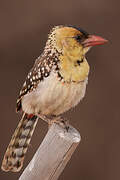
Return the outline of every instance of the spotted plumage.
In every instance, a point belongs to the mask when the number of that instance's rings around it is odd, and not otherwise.
[[[46,53],[41,55],[41,56],[37,58],[33,67],[28,74],[27,78],[26,79],[20,92],[20,94],[17,100],[17,104],[16,108],[17,112],[21,109],[21,103],[22,97],[26,94],[30,93],[32,91],[36,90],[37,85],[42,81],[49,76],[52,68],[57,72],[59,77],[60,77],[61,80],[62,78],[59,73],[58,70],[59,72],[59,66],[58,68],[59,60],[59,55],[57,52],[58,58],[55,53],[53,54],[52,55],[50,50]],[[44,55],[46,54],[46,56]]]
[[[90,35],[82,29],[70,26],[58,26],[53,28],[48,37],[43,53],[39,56],[30,72],[29,72],[27,77],[20,92],[20,94],[17,100],[17,105],[16,109],[23,112],[23,116],[16,129],[13,135],[9,145],[4,156],[2,164],[2,170],[6,171],[10,171],[17,172],[22,168],[25,155],[37,122],[39,116],[44,120],[46,119],[48,123],[55,122],[55,119],[60,120],[59,116],[70,109],[76,106],[85,95],[87,80],[88,82],[89,67],[88,63],[85,57],[85,55],[90,48],[91,47],[98,44],[102,44],[106,42],[103,38],[96,36]],[[49,118],[53,116],[53,119]]]

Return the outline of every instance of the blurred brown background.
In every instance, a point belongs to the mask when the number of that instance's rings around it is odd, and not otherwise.
[[[82,140],[80,144],[66,168],[60,177],[60,180],[113,180],[120,180],[120,122],[119,118],[120,112],[119,106],[120,80],[119,70],[120,68],[120,26],[119,22],[120,14],[120,1],[110,0],[60,0],[26,0],[14,1],[0,0],[0,81],[1,85],[0,92],[1,125],[0,128],[0,165],[7,146],[10,140],[12,134],[18,123],[20,116],[15,113],[16,98],[26,76],[34,61],[41,53],[45,44],[49,30],[55,25],[66,24],[81,27],[90,33],[94,33],[102,36],[109,40],[109,43],[103,46],[95,47],[87,54],[88,60],[91,67],[91,71],[89,77],[89,82],[86,95],[83,101],[74,109],[66,114],[67,118],[71,120],[71,124],[81,132]],[[39,121],[25,160],[24,169],[30,160],[47,132],[47,126],[43,121]],[[7,173],[0,171],[0,180],[17,180],[21,173]]]

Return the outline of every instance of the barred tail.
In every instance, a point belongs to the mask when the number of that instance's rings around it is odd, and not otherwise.
[[[22,168],[25,155],[33,133],[38,120],[38,117],[34,115],[31,115],[23,114],[23,116],[16,129],[13,135],[9,145],[4,156],[4,158],[2,164],[1,169],[5,171],[9,171],[18,172]]]

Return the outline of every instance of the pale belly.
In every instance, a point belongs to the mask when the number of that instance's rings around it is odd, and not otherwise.
[[[86,88],[87,81],[87,77],[85,81],[77,83],[64,83],[64,84],[58,80],[55,73],[51,73],[50,76],[43,81],[39,83],[38,87],[32,92],[24,96],[22,100],[22,107],[23,111],[29,114],[39,114],[39,113],[43,115],[59,115],[70,109],[78,104],[83,97],[84,97]]]

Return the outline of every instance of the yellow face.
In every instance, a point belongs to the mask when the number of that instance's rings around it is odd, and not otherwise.
[[[82,44],[78,41],[80,40],[76,38],[83,38],[84,40],[85,36],[84,34],[83,36],[83,33],[76,29],[72,27],[63,27],[56,29],[55,33],[56,43],[56,47],[58,51],[62,51],[63,53],[64,49],[67,49],[69,51],[77,51],[80,55],[84,55],[86,52],[87,50],[88,52],[88,48],[86,48],[84,49]]]
[[[89,66],[85,58],[85,55],[90,48],[90,47],[98,45],[101,45],[107,42],[107,40],[99,36],[94,35],[90,35],[81,29],[70,26],[56,26],[56,27],[52,29],[52,31],[49,36],[48,40],[46,44],[46,50],[51,49],[51,54],[56,54],[57,57],[57,53],[58,51],[58,57],[60,61],[59,69],[60,71],[59,72],[66,82],[72,82],[70,81],[77,82],[84,81],[88,75],[89,73]]]
[[[54,27],[52,34],[51,32],[51,37],[50,37],[53,41],[54,46],[57,50],[57,51],[61,53],[60,57],[59,55],[60,65],[60,73],[61,75],[64,79],[64,81],[69,82],[74,81],[72,82],[77,82],[84,81],[88,75],[89,71],[89,66],[85,58],[85,54],[89,49],[87,46],[86,48],[82,45],[81,40],[85,39],[87,35],[80,31],[75,28],[71,27],[56,27],[55,29]],[[53,36],[54,36],[54,40],[53,40]]]
[[[70,82],[70,81],[77,82],[84,81],[88,75],[89,73],[89,66],[85,58],[85,54],[89,49],[88,47],[84,48],[82,44],[78,41],[80,37],[84,38],[83,33],[78,30],[74,28],[70,27],[62,27],[57,29],[56,28],[55,36],[56,42],[56,47],[59,52],[62,52],[62,55],[59,57],[60,61],[60,73],[64,79],[65,81]]]

